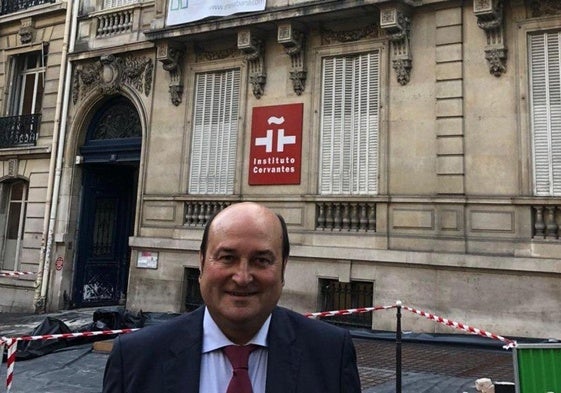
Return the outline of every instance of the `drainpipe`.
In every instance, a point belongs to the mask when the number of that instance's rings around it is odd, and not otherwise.
[[[45,203],[45,209],[39,265],[35,286],[34,305],[35,313],[42,313],[46,311],[47,305],[47,293],[49,282],[50,264],[54,234],[62,168],[64,145],[66,133],[66,128],[71,82],[71,64],[68,60],[68,52],[74,48],[74,37],[77,21],[71,17],[77,14],[79,1],[73,0],[67,0],[67,6],[61,58],[61,65],[55,113],[48,182],[47,187],[47,197]]]

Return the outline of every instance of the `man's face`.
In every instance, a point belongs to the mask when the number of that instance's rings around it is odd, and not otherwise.
[[[270,314],[280,298],[283,284],[282,231],[278,217],[271,211],[261,206],[248,203],[240,203],[230,207],[216,216],[209,230],[207,247],[205,257],[201,256],[201,270],[200,281],[201,293],[207,307],[213,318],[221,329],[232,341],[243,344],[250,340]]]

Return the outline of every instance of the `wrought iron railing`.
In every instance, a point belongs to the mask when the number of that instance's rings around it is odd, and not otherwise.
[[[38,136],[41,114],[34,114],[30,115],[13,116],[5,117],[0,117],[0,148],[7,148],[21,146],[34,146]]]
[[[364,307],[372,307],[373,301],[373,282],[365,282],[353,281],[346,283],[331,279],[320,279],[319,283],[320,287],[321,311],[328,311]],[[337,316],[325,318],[326,322],[353,327],[372,328],[372,313],[358,313],[339,317]]]
[[[55,3],[56,0],[2,0],[1,3],[0,15],[4,15],[31,8],[31,7],[44,4]]]

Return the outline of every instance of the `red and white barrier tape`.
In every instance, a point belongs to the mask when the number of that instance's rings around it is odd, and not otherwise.
[[[46,340],[59,339],[66,339],[80,337],[88,337],[104,335],[109,335],[129,333],[138,330],[138,328],[132,329],[125,329],[111,330],[93,331],[73,333],[53,334],[32,336],[28,335],[19,337],[9,338],[4,337],[0,338],[0,349],[3,342],[7,349],[7,364],[6,391],[9,392],[13,382],[13,374],[16,357],[17,341],[24,341]],[[0,355],[4,355],[1,351]]]
[[[362,313],[396,308],[399,306],[408,311],[453,328],[460,329],[469,333],[486,337],[504,342],[503,348],[508,349],[516,347],[516,341],[476,328],[422,311],[406,306],[402,306],[399,300],[396,305],[388,306],[380,306],[348,309],[310,313],[305,313],[304,316],[311,318],[318,318],[342,315],[348,315],[358,313]],[[18,341],[50,340],[53,339],[64,339],[80,337],[87,337],[103,335],[109,335],[129,333],[139,329],[120,329],[118,330],[110,330],[83,332],[30,336],[30,335],[12,338],[8,338],[4,337],[0,338],[0,355],[3,355],[2,344],[6,346],[8,352],[7,359],[7,392],[10,391],[13,380],[13,372],[15,361],[15,355]]]
[[[9,272],[0,272],[0,277],[16,277],[28,275],[32,275],[36,274],[36,272],[22,271],[11,271]]]
[[[25,341],[46,340],[57,339],[64,338],[64,339],[80,337],[89,337],[103,335],[112,335],[116,334],[129,333],[138,330],[138,328],[133,329],[126,329],[110,330],[94,331],[71,333],[53,334],[32,336],[28,335],[15,338],[13,340],[20,341]]]
[[[396,308],[396,306],[377,306],[373,307],[369,307],[349,309],[342,310],[330,311],[311,313],[307,313],[303,315],[309,318],[319,318],[332,316],[343,315],[348,315],[358,313],[362,313],[381,310]]]
[[[508,349],[516,347],[517,342],[506,338],[486,331],[482,329],[475,328],[464,324],[460,322],[453,321],[433,314],[422,311],[406,306],[401,306],[406,310],[416,314],[426,317],[426,318],[447,326],[462,330],[472,334],[486,337],[504,342],[506,344],[502,348]]]

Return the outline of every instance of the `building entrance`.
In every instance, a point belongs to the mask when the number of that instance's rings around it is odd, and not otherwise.
[[[106,306],[122,304],[126,298],[130,258],[129,236],[133,235],[135,206],[141,143],[141,125],[138,113],[130,101],[123,97],[118,96],[109,100],[97,111],[90,124],[85,143],[80,149],[80,154],[83,164],[78,244],[74,274],[72,301],[74,307]]]

